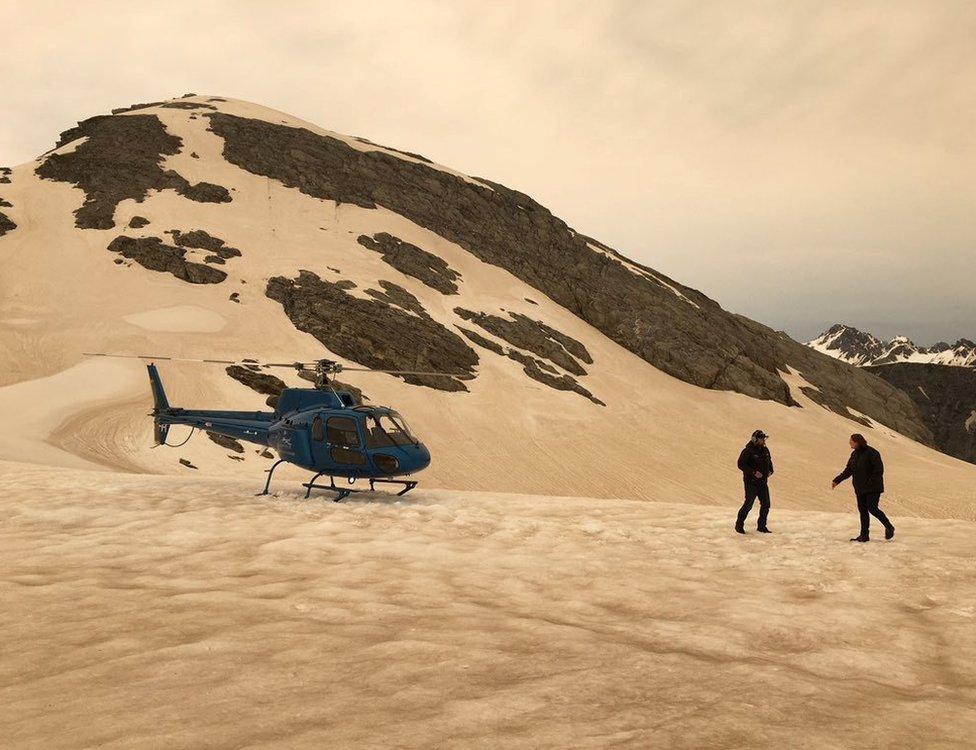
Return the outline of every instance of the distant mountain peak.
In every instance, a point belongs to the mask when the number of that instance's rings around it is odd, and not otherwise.
[[[953,345],[942,340],[930,347],[917,346],[908,336],[900,335],[886,341],[846,324],[835,324],[811,341],[807,342],[810,347],[835,358],[856,366],[864,366],[901,363],[937,364],[966,367],[976,367],[976,343],[968,339],[960,339]]]

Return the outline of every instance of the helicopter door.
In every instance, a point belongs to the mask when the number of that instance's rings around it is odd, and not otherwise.
[[[345,470],[354,473],[358,470],[365,469],[367,465],[366,456],[362,449],[362,444],[356,419],[343,416],[335,416],[329,418],[326,423],[326,437],[329,453],[329,459],[337,465],[339,471]]]

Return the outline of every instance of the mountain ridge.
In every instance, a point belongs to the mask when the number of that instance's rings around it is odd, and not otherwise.
[[[905,362],[970,367],[976,367],[976,342],[962,337],[953,344],[941,341],[929,347],[918,346],[906,336],[897,336],[889,340],[881,339],[848,325],[837,323],[806,344],[812,348],[827,355],[856,366],[881,365]]]

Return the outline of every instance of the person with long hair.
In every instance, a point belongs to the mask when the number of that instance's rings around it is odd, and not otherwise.
[[[895,528],[879,506],[881,495],[884,491],[884,465],[879,451],[868,444],[864,436],[860,434],[853,434],[850,438],[851,455],[844,470],[832,481],[831,490],[847,479],[851,478],[856,496],[860,520],[860,534],[850,540],[856,542],[868,542],[870,519],[872,515],[881,522],[885,530],[885,538],[890,540],[894,535]]]

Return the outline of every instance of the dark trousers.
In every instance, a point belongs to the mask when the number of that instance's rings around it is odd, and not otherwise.
[[[764,483],[745,482],[745,500],[738,513],[737,520],[737,525],[742,527],[755,502],[758,497],[760,504],[760,508],[757,527],[761,529],[766,527],[770,506],[770,498],[768,485]]]
[[[868,538],[869,534],[870,514],[879,520],[886,529],[891,527],[890,521],[884,513],[879,507],[881,493],[876,492],[874,493],[857,493],[857,504],[860,517],[860,523],[861,527],[860,534],[861,538]]]

